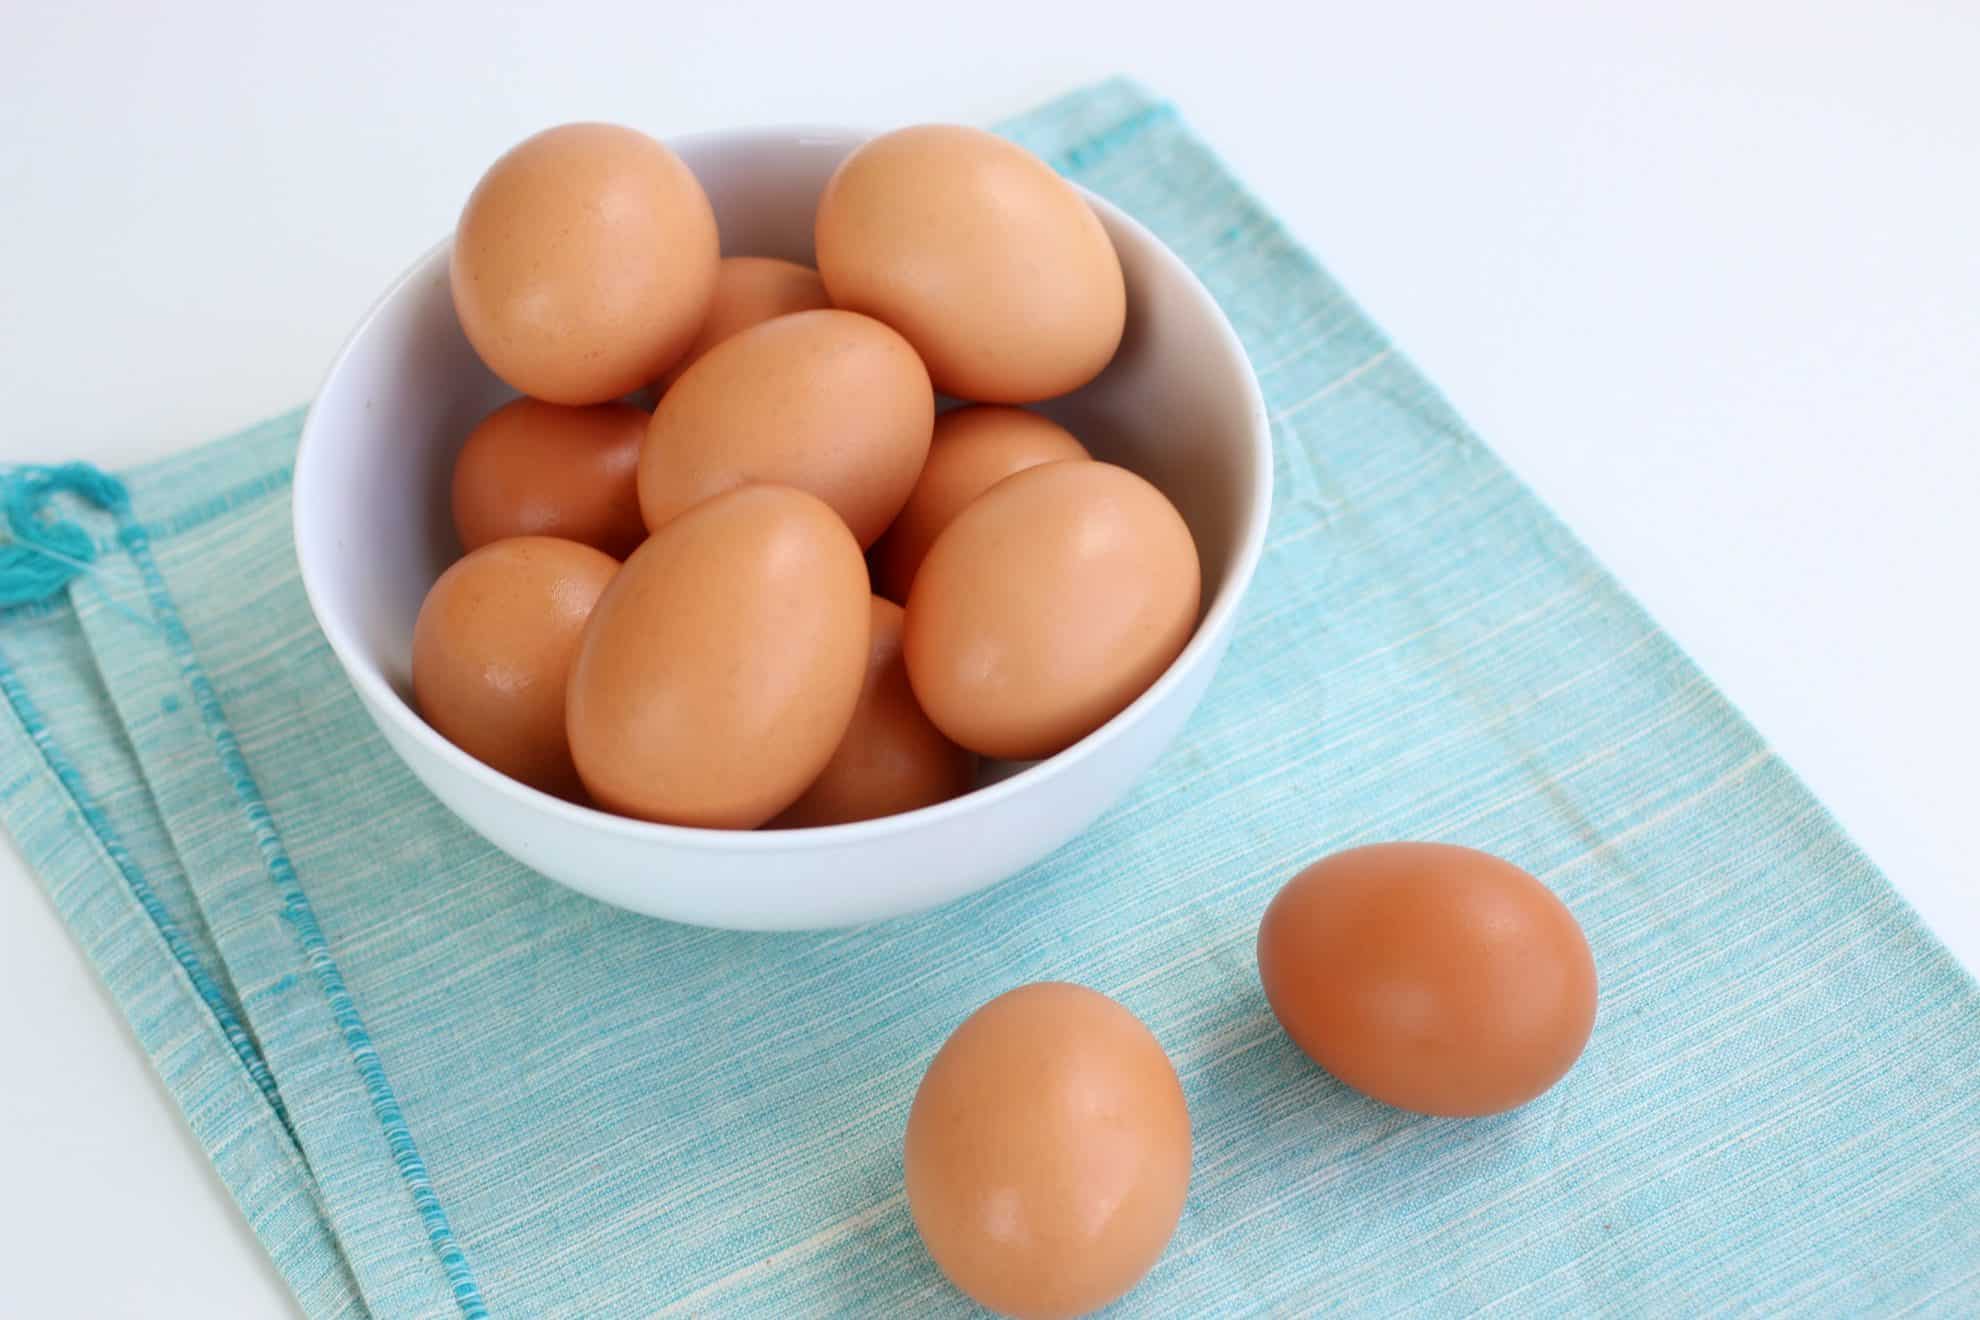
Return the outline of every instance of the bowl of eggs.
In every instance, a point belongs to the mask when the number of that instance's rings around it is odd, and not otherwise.
[[[1126,792],[1176,736],[1213,678],[1261,552],[1272,492],[1270,430],[1256,378],[1229,323],[1189,269],[1138,223],[1012,144],[974,129],[931,125],[879,135],[806,127],[706,133],[662,143],[626,127],[579,123],[538,133],[488,168],[453,234],[416,263],[366,315],[333,365],[304,426],[294,474],[294,531],[301,576],[315,616],[368,714],[413,773],[473,830],[531,869],[607,903],[677,921],[737,929],[809,929],[854,924],[930,908],[1011,876],[1069,841]]]

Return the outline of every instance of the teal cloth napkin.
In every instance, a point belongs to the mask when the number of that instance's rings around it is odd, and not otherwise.
[[[1265,557],[1222,673],[1182,738],[1131,796],[1082,838],[1014,880],[925,916],[837,933],[771,937],[685,928],[621,913],[545,882],[482,844],[424,792],[375,736],[308,613],[292,561],[287,486],[297,415],[112,482],[15,473],[16,538],[75,521],[65,590],[0,614],[0,812],[304,1309],[313,1315],[951,1314],[970,1311],[919,1249],[903,1197],[899,1143],[915,1083],[942,1038],[981,1001],[1032,978],[1075,979],[1119,997],[1161,1037],[1184,1080],[1197,1137],[1193,1186],[1176,1240],[1121,1312],[1171,1316],[1300,1311],[1569,1313],[1766,1311],[1973,1314],[1980,1305],[1980,993],[1775,754],[1170,110],[1120,81],[1067,96],[1004,129],[1153,228],[1199,272],[1245,339],[1273,411],[1278,495]],[[1600,1019],[1584,1059],[1554,1091],[1514,1114],[1474,1122],[1417,1118],[1355,1096],[1300,1057],[1266,1011],[1253,960],[1256,921],[1278,884],[1325,851],[1392,837],[1456,840],[1514,858],[1556,889],[1585,923],[1601,973]]]

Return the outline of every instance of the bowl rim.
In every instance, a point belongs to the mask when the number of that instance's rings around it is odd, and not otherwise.
[[[1253,472],[1237,548],[1217,593],[1181,652],[1136,699],[1083,739],[996,782],[933,805],[870,820],[790,829],[728,830],[667,824],[620,815],[563,799],[515,780],[473,757],[434,730],[368,660],[344,621],[326,606],[327,594],[304,551],[307,506],[302,497],[313,454],[324,448],[317,402],[387,309],[452,250],[452,234],[427,249],[375,299],[335,354],[306,413],[293,465],[291,527],[299,574],[312,615],[353,687],[376,718],[386,719],[426,750],[491,790],[575,827],[706,852],[760,854],[854,847],[984,809],[1056,780],[1124,735],[1184,681],[1184,676],[1209,659],[1230,627],[1262,557],[1273,497],[1273,460],[1270,421],[1255,368],[1223,310],[1187,263],[1135,218],[1077,183],[1068,180],[1108,224],[1125,227],[1172,265],[1222,350],[1239,364],[1246,400],[1245,442],[1253,449]],[[761,137],[859,143],[874,135],[860,130],[816,125],[770,126],[680,134],[666,140],[675,149]]]

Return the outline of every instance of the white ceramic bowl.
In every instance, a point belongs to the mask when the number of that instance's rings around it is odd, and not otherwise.
[[[458,553],[447,501],[452,460],[471,425],[511,393],[481,365],[458,327],[448,287],[448,243],[435,247],[389,290],[356,329],[330,371],[304,427],[294,475],[294,529],[302,579],[316,617],[368,712],[394,750],[440,800],[497,847],[543,875],[603,901],[671,920],[738,929],[807,929],[852,924],[926,909],[1000,880],[1052,853],[1116,801],[1170,743],[1201,698],[1229,642],[1237,607],[1260,556],[1272,492],[1269,429],[1257,381],[1227,320],[1191,272],[1144,228],[1104,201],[1088,196],[1119,250],[1128,286],[1128,324],[1118,357],[1093,384],[1045,407],[1103,457],[1136,470],[1166,492],[1189,523],[1202,559],[1205,611],[1191,643],[1152,688],[1097,732],[1043,763],[995,768],[975,792],[935,806],[873,821],[807,830],[732,832],[649,824],[573,805],[521,785],[471,758],[429,728],[409,702],[409,650],[415,617],[428,587]],[[833,167],[864,135],[839,130],[765,129],[695,135],[672,143],[703,183],[718,215],[725,253],[773,255],[810,262],[815,201]]]

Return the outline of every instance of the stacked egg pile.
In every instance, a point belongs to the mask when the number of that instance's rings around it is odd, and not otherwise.
[[[681,825],[738,829],[842,823],[918,808],[968,791],[982,758],[1043,759],[1082,739],[1132,702],[1174,661],[1196,626],[1201,576],[1191,533],[1163,493],[1131,471],[1092,459],[1078,437],[1026,406],[1081,387],[1114,357],[1127,318],[1123,272],[1103,226],[1078,193],[1031,154],[983,131],[939,125],[907,129],[869,141],[845,159],[822,192],[815,221],[816,270],[767,256],[723,256],[715,216],[694,174],[662,144],[624,127],[583,123],[545,131],[498,159],[469,198],[456,233],[450,276],[460,325],[486,366],[520,393],[469,434],[453,471],[453,515],[465,554],[432,586],[415,627],[412,686],[423,717],[472,756],[536,788],[630,816]]]

